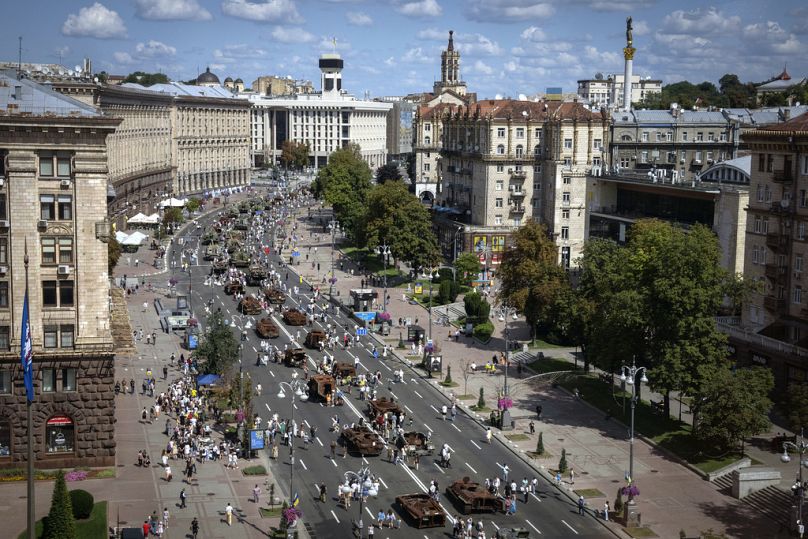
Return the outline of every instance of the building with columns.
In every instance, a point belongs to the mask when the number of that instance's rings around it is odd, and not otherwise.
[[[114,352],[110,324],[107,242],[110,226],[106,218],[108,177],[106,140],[123,120],[104,115],[96,109],[8,71],[0,76],[0,217],[0,468],[23,468],[27,455],[26,397],[20,360],[22,312],[27,280],[32,341],[35,398],[33,404],[34,451],[37,468],[68,468],[78,466],[115,466],[114,409]],[[29,258],[27,277],[24,252]]]
[[[321,72],[320,93],[300,94],[284,97],[271,97],[251,94],[245,102],[252,106],[251,129],[253,166],[278,164],[282,151],[283,143],[288,140],[309,145],[309,167],[318,168],[325,166],[331,153],[350,144],[358,144],[362,157],[373,170],[387,163],[387,129],[388,113],[393,107],[392,103],[357,99],[343,90],[342,79],[343,59],[337,53],[323,54],[318,61]]]

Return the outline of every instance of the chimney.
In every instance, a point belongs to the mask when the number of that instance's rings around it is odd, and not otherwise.
[[[785,108],[787,109],[783,109],[783,115],[784,121],[788,121],[790,120],[791,112],[789,108]]]

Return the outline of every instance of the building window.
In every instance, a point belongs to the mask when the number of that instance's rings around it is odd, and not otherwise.
[[[563,159],[563,167],[566,169],[571,169],[572,163],[571,164],[571,159],[570,157],[566,157],[564,158]]]
[[[0,350],[4,351],[8,351],[10,348],[10,330],[9,326],[0,326]]]
[[[7,219],[6,200],[6,195],[4,194],[0,194],[0,219],[4,220]]]
[[[808,193],[805,189],[801,189],[799,193],[799,201],[800,207],[806,207],[807,204],[808,206]]]
[[[11,457],[11,426],[10,421],[6,419],[2,419],[0,422],[0,457]],[[6,371],[0,376],[5,380],[7,374],[10,383],[10,372]]]
[[[567,226],[562,226],[561,229],[561,239],[566,240],[570,239],[569,238],[569,227]]]
[[[666,141],[668,142],[672,142],[673,138],[673,133],[671,132],[667,132],[666,135]]]
[[[10,394],[12,391],[11,370],[7,369],[2,369],[4,370],[0,370],[0,394]],[[1,452],[0,456],[4,456]],[[0,431],[1,433],[1,426]]]
[[[562,195],[562,204],[566,206],[569,206],[570,202],[570,192],[563,192]]]
[[[498,144],[496,151],[498,155],[504,155],[505,153],[505,146],[501,144],[499,146]]]
[[[73,368],[66,368],[62,370],[62,392],[73,392],[77,390],[77,383],[76,379],[77,375],[77,369]]]
[[[425,172],[429,172],[431,169],[431,164],[429,163],[424,163],[423,167]]]
[[[800,285],[796,285],[794,289],[792,299],[792,303],[797,304],[801,304],[802,288]]]
[[[72,195],[58,195],[58,220],[68,221],[73,219],[72,210]]]
[[[59,264],[73,264],[73,239],[68,237],[62,237],[58,239],[59,253]]]
[[[719,138],[720,142],[726,142],[727,140],[727,135],[725,132],[721,132],[723,133],[720,133]]]
[[[55,219],[56,213],[56,204],[54,195],[40,195],[40,219],[49,221]]]
[[[539,191],[541,187],[540,181],[539,183],[538,181],[533,183],[533,190],[535,191]]]
[[[761,184],[757,184],[756,191],[757,198],[757,202],[763,202],[764,198],[763,197],[763,185]]]
[[[754,246],[752,250],[752,260],[753,264],[758,264],[759,256],[759,250],[758,246]]]
[[[521,225],[521,218],[519,217],[515,217],[513,220],[513,226],[518,227],[522,226]]]
[[[566,176],[562,178],[562,183],[565,185],[571,185],[571,178],[572,177]]]
[[[56,381],[57,383],[56,369],[50,368],[41,368],[42,376],[42,392],[56,392]]]
[[[495,184],[495,190],[498,191],[502,191],[504,186],[504,185],[503,181],[497,181]]]
[[[54,325],[43,326],[43,346],[46,348],[58,348],[58,327]]]
[[[572,149],[572,139],[570,138],[565,138],[563,143],[564,145],[564,149]]]
[[[533,170],[534,174],[539,175],[540,175],[542,171],[542,167],[541,164],[537,164],[533,166]]]
[[[794,265],[794,271],[797,273],[801,273],[803,269],[803,254],[799,254],[795,256]]]
[[[806,225],[805,227],[805,222],[799,222],[798,227],[797,237],[800,241],[805,239],[805,231]]]
[[[517,145],[515,149],[516,156],[518,157],[522,157],[524,154],[524,147],[521,145]]]
[[[39,156],[39,176],[47,178],[59,177],[62,178],[69,178],[71,174],[70,155],[65,152],[41,152]]]
[[[42,254],[41,259],[43,265],[52,265],[56,264],[56,238],[50,237],[41,239],[42,250]]]
[[[593,150],[596,151],[600,151],[602,147],[602,139],[593,139]]]
[[[500,208],[504,207],[503,206],[503,198],[496,198],[495,201],[495,207]]]
[[[649,133],[647,132],[643,132],[641,135],[641,141],[644,142],[648,142],[649,140]]]
[[[648,157],[649,153],[646,149],[646,151],[642,151],[640,155],[640,162],[643,163],[647,163],[648,161]]]
[[[431,143],[431,138],[427,136],[427,137],[424,138],[425,145],[430,145]]]
[[[682,140],[683,142],[687,142],[688,140],[688,132],[684,131],[683,133],[682,131]]]
[[[525,129],[523,128],[517,128],[516,131],[516,138],[524,138],[525,134]]]
[[[0,281],[0,308],[5,309],[9,307],[9,285],[8,281]]]
[[[497,137],[502,138],[504,138],[506,133],[504,132],[506,131],[505,128],[499,127],[501,128],[497,128]]]
[[[74,284],[73,280],[55,281],[43,281],[42,286],[43,291],[42,302],[43,307],[69,307],[74,305]]]
[[[428,123],[424,125],[424,129],[426,132],[430,132],[431,130],[431,124]]]
[[[802,161],[802,172],[801,170],[802,175],[808,175],[808,156],[803,156]],[[5,206],[4,202],[2,206]]]
[[[48,453],[65,453],[74,451],[74,425],[72,419],[65,415],[54,415],[46,422],[46,441]]]
[[[74,325],[60,325],[60,348],[74,348]]]
[[[697,132],[696,135],[696,140],[697,142],[702,141],[704,140],[704,136],[703,132]]]
[[[495,219],[495,225],[502,225],[502,215],[496,215],[494,221]]]
[[[568,209],[562,209],[562,211],[561,215],[562,219],[568,220],[570,217],[570,210]]]

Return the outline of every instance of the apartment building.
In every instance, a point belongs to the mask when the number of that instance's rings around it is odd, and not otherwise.
[[[22,312],[27,281],[33,351],[34,390],[33,415],[35,466],[41,469],[115,465],[114,410],[114,348],[110,330],[109,285],[107,266],[107,140],[122,120],[102,115],[97,109],[26,79],[17,79],[15,72],[0,73],[0,178],[0,468],[21,468],[27,459],[26,397],[20,360]],[[25,252],[29,259],[26,276]]]
[[[599,108],[603,107],[611,109],[622,108],[623,104],[625,74],[612,74],[605,78],[599,72],[594,79],[577,80],[577,92],[580,97],[588,102],[593,106]],[[663,81],[646,76],[632,75],[631,80],[631,97],[632,103],[637,103],[654,93],[661,93]]]

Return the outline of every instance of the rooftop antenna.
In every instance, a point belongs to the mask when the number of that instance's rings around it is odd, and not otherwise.
[[[334,51],[334,53],[337,53],[337,38],[334,36],[332,39],[332,43]]]
[[[18,76],[20,75],[22,71],[21,67],[22,47],[22,36],[19,36],[18,39],[19,43],[18,50]]]

